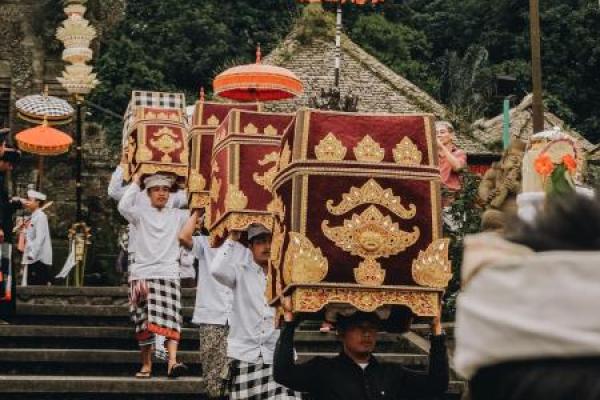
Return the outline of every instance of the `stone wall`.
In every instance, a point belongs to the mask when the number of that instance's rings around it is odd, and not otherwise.
[[[10,127],[12,135],[32,125],[17,118],[14,104],[17,99],[30,94],[42,93],[45,84],[49,86],[49,94],[64,97],[68,95],[56,80],[64,66],[60,58],[60,52],[50,49],[47,43],[35,33],[35,25],[44,3],[37,0],[0,0],[0,81],[9,83],[11,94],[10,120],[3,122]],[[115,203],[108,199],[106,192],[111,173],[118,160],[117,151],[110,148],[103,130],[93,125],[86,125],[83,137],[84,158],[82,179],[83,191],[83,213],[85,221],[92,227],[92,243],[87,272],[103,272],[105,282],[110,281],[117,249],[117,232],[123,221],[118,214]],[[67,257],[67,230],[75,221],[75,152],[72,148],[70,153],[61,156],[44,158],[44,173],[42,189],[54,203],[48,210],[54,253],[54,270],[59,271]],[[12,175],[10,189],[14,195],[25,196],[28,183],[35,183],[39,157],[25,153],[22,163]],[[74,124],[57,128],[67,133],[74,134]]]

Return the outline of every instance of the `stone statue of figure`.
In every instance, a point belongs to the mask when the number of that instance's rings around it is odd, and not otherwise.
[[[504,153],[502,159],[498,162],[493,163],[491,167],[484,175],[478,189],[478,202],[485,210],[482,215],[482,230],[502,230],[507,216],[516,213],[517,208],[516,201],[516,196],[521,192],[521,166],[526,146],[525,142],[518,138],[513,138],[509,147]]]

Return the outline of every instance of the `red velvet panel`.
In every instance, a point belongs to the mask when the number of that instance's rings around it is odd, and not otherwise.
[[[161,162],[161,158],[166,154],[157,148],[152,142],[157,140],[162,134],[159,135],[159,131],[166,127],[170,130],[172,134],[171,136],[179,146],[178,148],[168,153],[172,160],[171,163],[182,164],[187,164],[188,160],[180,158],[186,145],[186,133],[182,127],[162,124],[145,124],[145,139],[147,148],[152,151],[152,162]],[[140,142],[138,138],[138,145]]]
[[[226,196],[229,170],[228,165],[228,148],[225,148],[213,156],[213,160],[218,166],[218,172],[213,169],[211,175],[211,183],[212,181],[212,176],[216,177],[220,182],[220,189],[218,194],[218,198],[216,202],[211,198],[211,226],[215,221],[217,214],[223,215],[225,211],[224,202]]]
[[[279,153],[279,146],[272,145],[252,144],[240,144],[239,177],[239,187],[248,198],[248,204],[247,209],[252,210],[266,211],[268,204],[272,201],[273,197],[272,193],[268,191],[254,180],[254,172],[263,177],[265,172],[274,166],[274,163],[268,163],[264,165],[259,165],[259,161],[272,152]]]
[[[225,118],[231,109],[240,109],[253,111],[257,111],[259,107],[258,103],[227,103],[205,102],[197,102],[193,116],[193,126],[207,126],[208,124],[207,120],[213,116],[215,116],[221,123]]]
[[[309,110],[309,118],[308,125],[301,130],[308,132],[308,137],[307,159],[316,159],[314,148],[331,131],[348,149],[344,160],[356,160],[352,150],[368,133],[385,151],[384,162],[394,162],[392,151],[404,136],[408,136],[422,153],[422,165],[437,165],[437,159],[429,160],[428,144],[433,140],[433,132],[427,132],[425,128],[425,122],[430,118],[425,116],[369,114],[337,113]],[[294,140],[301,140],[297,136]],[[303,118],[301,113],[298,118]]]
[[[246,126],[251,123],[256,127],[259,135],[265,134],[265,129],[270,125],[277,130],[277,136],[281,136],[290,124],[293,118],[293,114],[265,113],[241,111],[239,113],[239,133],[243,133]]]
[[[343,226],[344,219],[351,219],[353,214],[361,214],[370,204],[360,206],[340,216],[331,215],[326,207],[326,203],[330,198],[335,206],[340,203],[343,193],[348,193],[352,186],[360,188],[369,178],[351,176],[337,177],[314,175],[309,175],[308,183],[306,235],[316,247],[320,247],[324,255],[329,261],[329,272],[324,282],[355,283],[353,270],[363,259],[358,256],[354,256],[340,248],[323,234],[321,226],[323,220],[329,220],[329,227]],[[425,250],[432,241],[432,224],[439,224],[439,220],[433,221],[432,211],[431,185],[439,185],[434,181],[407,179],[374,178],[384,189],[391,188],[394,194],[401,197],[402,204],[406,207],[413,202],[417,208],[416,216],[408,220],[402,219],[382,206],[375,205],[384,215],[389,215],[401,230],[411,232],[416,225],[420,230],[420,237],[416,243],[397,255],[377,259],[386,271],[385,285],[404,285],[413,284],[411,273],[412,260],[417,257],[419,250]],[[284,197],[284,201],[290,208],[292,180],[288,180],[276,193]],[[289,232],[292,215],[302,211],[298,208],[287,213],[285,222]]]

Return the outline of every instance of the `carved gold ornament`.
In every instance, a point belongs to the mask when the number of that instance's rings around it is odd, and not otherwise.
[[[353,150],[355,157],[358,161],[373,162],[380,162],[384,159],[385,155],[385,151],[370,135],[366,135],[357,145]]]
[[[181,141],[177,140],[178,138],[171,129],[164,127],[154,134],[152,139],[150,139],[150,143],[158,150],[163,154],[160,162],[171,163],[173,158],[168,154],[182,147]]]
[[[264,129],[264,134],[268,136],[277,136],[278,132],[278,130],[270,124]]]
[[[416,206],[412,203],[406,208],[402,205],[400,197],[394,195],[391,189],[383,189],[374,179],[370,179],[360,188],[352,187],[349,193],[342,194],[342,201],[336,206],[333,205],[333,200],[327,200],[326,205],[329,212],[334,215],[342,215],[361,205],[369,203],[372,204],[377,204],[387,208],[399,217],[406,219],[413,218],[416,214]]]
[[[355,277],[358,283],[369,285],[378,285],[384,282],[385,273],[376,259],[382,257],[388,257],[404,251],[415,243],[420,236],[420,229],[414,225],[412,233],[400,230],[398,224],[393,222],[389,216],[384,216],[373,204],[359,215],[353,214],[351,220],[344,220],[344,225],[339,227],[329,227],[329,220],[324,220],[321,225],[324,235],[344,251],[361,257],[365,260],[359,264],[358,271],[355,270]]]
[[[248,134],[256,134],[258,133],[258,129],[257,128],[254,124],[250,123],[246,125],[243,130],[243,133]]]
[[[315,154],[318,160],[327,161],[338,161],[343,160],[347,152],[347,148],[343,145],[341,141],[336,138],[334,134],[330,132],[314,148]]]
[[[217,177],[213,175],[212,177],[210,189],[210,198],[211,198],[213,202],[217,202],[219,197],[221,186],[221,182]]]
[[[240,189],[233,185],[229,185],[225,201],[225,206],[226,210],[242,210],[246,208],[248,203],[248,199],[246,195]]]
[[[284,145],[283,144],[282,149],[279,160],[279,170],[281,170],[285,168],[290,163],[291,159],[291,151],[289,143],[286,141]]]
[[[142,144],[138,149],[137,149],[135,158],[138,163],[143,162],[150,161],[152,158],[152,152],[151,150],[147,148],[147,146]]]
[[[448,258],[448,253],[450,240],[446,238],[442,239],[438,239],[432,242],[425,251],[420,251],[418,257],[412,262],[412,276],[415,282],[420,285],[436,288],[445,288],[452,277],[451,263]]]
[[[196,171],[192,170],[189,175],[188,184],[188,191],[191,192],[198,192],[204,190],[206,186],[206,181],[204,177],[199,173]]]
[[[406,135],[396,146],[393,150],[393,155],[395,162],[401,165],[420,165],[422,161],[422,157],[423,155],[414,142]]]
[[[208,118],[207,121],[206,120],[208,126],[218,126],[220,123],[219,119],[214,115],[210,115],[212,116]]]
[[[281,263],[281,256],[285,237],[286,231],[285,227],[282,229],[281,225],[275,222],[274,226],[272,238],[271,253],[271,262],[274,268],[278,271]]]
[[[266,155],[257,163],[262,166],[273,163],[272,167],[266,171],[261,175],[256,172],[253,175],[253,180],[260,186],[264,188],[267,192],[272,192],[273,181],[277,173],[277,164],[279,160],[279,153],[276,151],[270,153]]]
[[[281,219],[283,219],[285,215],[285,206],[281,197],[279,196],[275,196],[271,202],[267,205],[267,211],[271,212],[273,214]]]
[[[328,273],[328,260],[324,257],[320,248],[314,246],[310,240],[303,235],[295,232],[289,232],[289,242],[284,259],[283,272],[283,277],[286,284],[297,283],[316,283],[322,281]]]
[[[300,287],[295,289],[292,295],[293,312],[316,312],[320,310],[326,305],[332,303],[343,303],[350,304],[363,312],[372,312],[383,305],[400,305],[409,307],[416,315],[424,317],[431,317],[439,314],[440,292],[422,292],[411,290],[401,290],[396,288],[384,289],[379,288],[376,290],[364,288],[340,287]]]

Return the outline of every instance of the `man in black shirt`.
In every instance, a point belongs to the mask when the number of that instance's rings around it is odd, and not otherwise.
[[[293,341],[295,326],[292,313],[287,310],[284,315],[285,322],[276,349],[274,359],[274,377],[277,382],[294,390],[309,393],[314,400],[379,400],[442,395],[447,390],[449,379],[449,369],[445,338],[442,332],[440,318],[435,318],[432,324],[432,333],[428,372],[413,371],[396,364],[379,362],[372,354],[376,345],[379,319],[375,313],[357,312],[348,317],[339,317],[337,327],[343,348],[339,355],[333,358],[317,357],[303,364],[295,364],[294,359]],[[284,308],[288,309],[289,300],[285,299]]]

